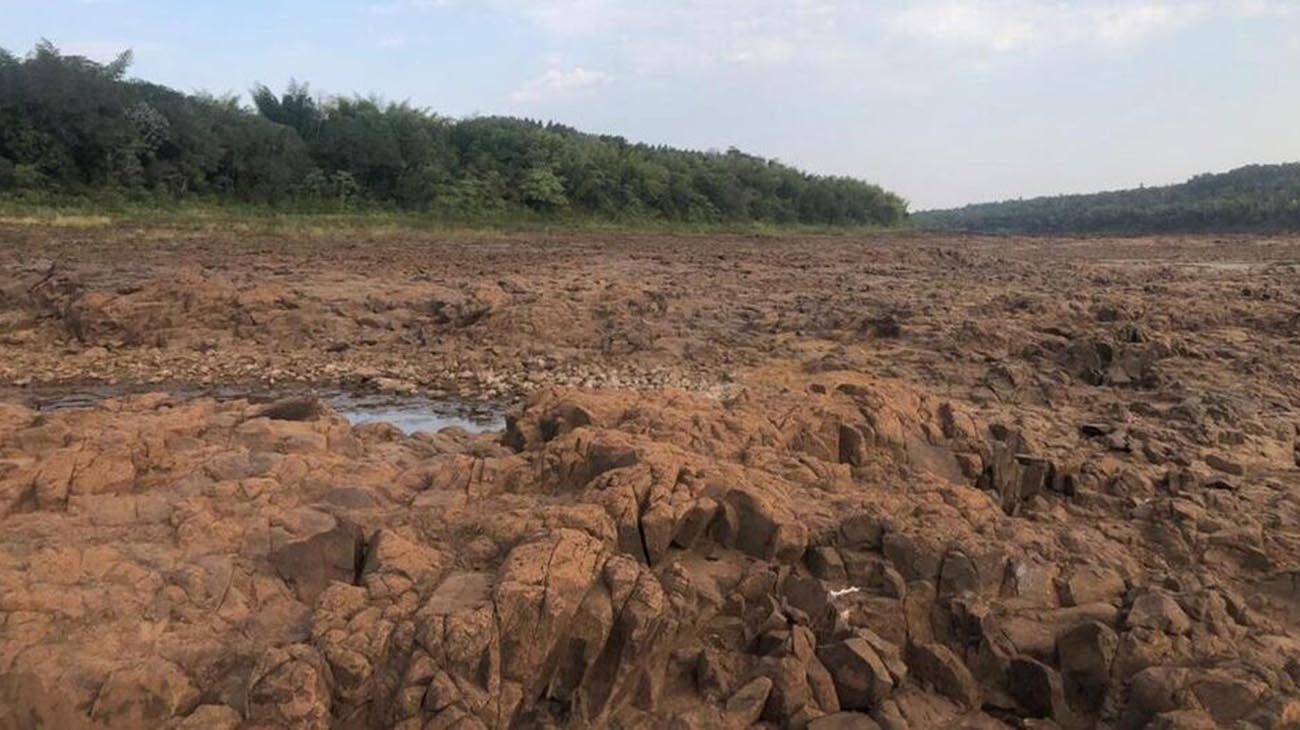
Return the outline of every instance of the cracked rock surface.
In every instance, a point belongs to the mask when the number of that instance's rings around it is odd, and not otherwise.
[[[314,398],[232,399],[126,392],[85,408],[43,412],[16,386],[0,402],[0,728],[811,728],[1300,728],[1300,378],[1300,278],[1287,262],[1300,248],[1295,240],[718,240],[659,238],[608,241],[603,265],[594,240],[516,241],[460,242],[438,272],[412,241],[377,242],[376,271],[360,274],[338,242],[230,257],[205,240],[167,244],[150,264],[103,263],[130,232],[93,233],[79,250],[66,231],[48,231],[56,258],[36,266],[9,250],[0,302],[0,344],[10,387],[28,367],[44,381],[112,379],[139,386],[203,353],[287,368],[284,352],[298,353],[308,383],[333,364],[365,383],[400,375],[416,388],[435,388],[444,359],[492,376],[519,401],[502,433],[405,434],[386,424],[353,425]],[[575,384],[565,368],[581,360],[596,376]],[[10,247],[34,245],[27,230],[6,233]],[[573,270],[532,271],[544,261],[572,261]],[[386,370],[409,352],[414,374]],[[237,378],[214,364],[216,383]]]

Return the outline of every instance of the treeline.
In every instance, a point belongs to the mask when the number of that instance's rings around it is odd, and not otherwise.
[[[583,215],[615,219],[649,219],[691,222],[768,222],[782,224],[893,225],[907,218],[906,203],[898,196],[856,179],[811,175],[777,162],[731,150],[721,154],[631,143],[620,137],[585,134],[564,126],[504,117],[449,119],[412,106],[362,98],[317,99],[306,86],[293,83],[280,95],[259,84],[253,91],[254,109],[234,98],[187,94],[125,76],[131,61],[129,52],[107,65],[62,53],[45,41],[23,58],[0,50],[0,194],[27,196],[127,196],[149,199],[208,198],[314,209],[376,207],[438,212],[466,218],[524,213],[543,216]]]
[[[1070,195],[972,205],[957,209],[919,212],[912,216],[913,223],[924,228],[994,233],[1093,233],[1203,232],[1244,230],[1300,230],[1300,163],[1244,166],[1226,173],[1199,175],[1182,184],[1081,195]]]

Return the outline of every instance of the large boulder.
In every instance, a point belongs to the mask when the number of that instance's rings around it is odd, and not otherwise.
[[[894,682],[887,667],[873,648],[862,638],[851,638],[844,641],[819,648],[816,654],[833,678],[840,706],[846,710],[870,710],[879,706],[893,690]]]
[[[955,702],[969,708],[979,708],[982,696],[979,685],[962,660],[947,647],[936,643],[924,644],[911,644],[906,651],[906,659],[911,675],[916,681]]]

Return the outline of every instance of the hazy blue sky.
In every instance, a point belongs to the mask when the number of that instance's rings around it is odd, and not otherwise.
[[[66,51],[104,59],[129,46],[137,53],[133,74],[185,90],[245,91],[257,80],[278,88],[292,76],[324,92],[372,92],[455,116],[502,113],[557,120],[585,130],[621,134],[631,139],[699,148],[735,146],[818,172],[861,176],[899,192],[920,208],[1010,197],[1163,183],[1251,162],[1300,161],[1300,0],[920,0],[916,2],[826,0],[239,0],[0,0],[0,45],[21,54],[44,36]]]

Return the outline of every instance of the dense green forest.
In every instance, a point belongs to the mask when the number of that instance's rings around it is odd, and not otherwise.
[[[23,58],[0,50],[0,195],[32,199],[125,198],[153,201],[209,199],[302,209],[379,208],[434,212],[462,218],[526,215],[543,217],[584,216],[622,220],[853,225],[895,225],[907,217],[905,200],[857,179],[811,175],[774,161],[738,152],[695,152],[628,142],[623,138],[582,133],[564,126],[504,117],[451,119],[405,104],[358,97],[317,98],[306,85],[293,83],[280,95],[261,85],[253,89],[254,108],[236,98],[186,94],[127,76],[129,52],[108,65],[61,53],[45,41]]]
[[[972,205],[957,209],[919,212],[912,216],[913,223],[924,228],[996,233],[1105,233],[1184,232],[1251,230],[1300,230],[1300,163],[1272,165],[1251,165],[1220,174],[1201,174],[1181,184],[1081,195],[1068,195]]]

